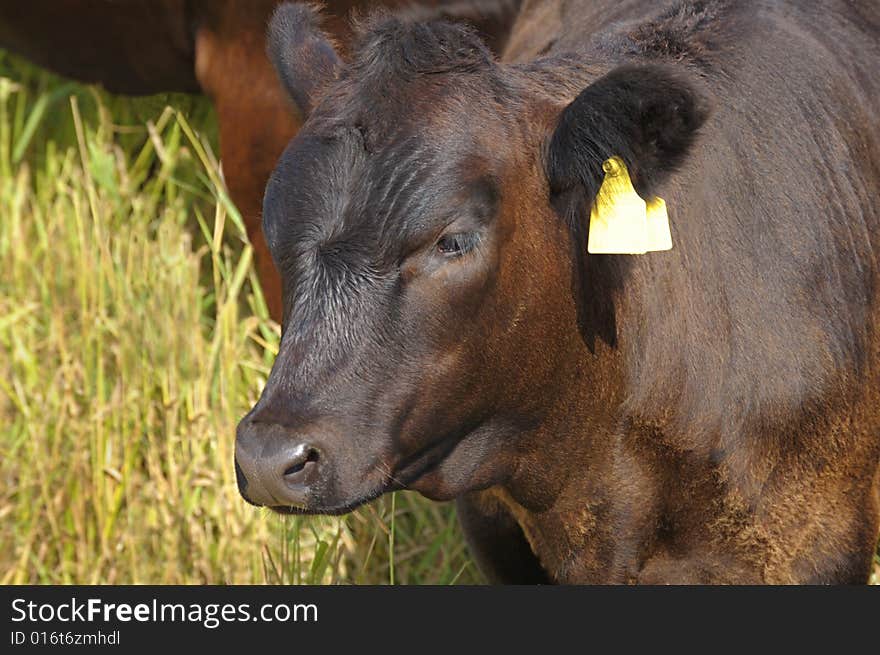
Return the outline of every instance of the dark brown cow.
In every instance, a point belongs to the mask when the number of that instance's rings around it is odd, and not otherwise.
[[[284,6],[273,23],[272,52],[292,96],[304,95],[314,110],[283,156],[265,192],[264,221],[269,246],[285,282],[285,319],[280,351],[261,399],[240,425],[235,452],[243,497],[288,513],[342,513],[391,489],[413,489],[435,499],[459,498],[462,521],[481,564],[494,581],[836,583],[867,580],[880,521],[880,196],[880,8],[875,2],[629,1],[527,1],[501,64],[468,29],[441,22],[375,21],[366,28],[348,64],[339,60],[304,7]],[[607,159],[620,156],[642,198],[664,197],[671,215],[674,249],[641,255],[588,255],[587,227]]]
[[[0,0],[0,48],[12,50],[55,72],[88,82],[100,83],[112,92],[135,95],[169,92],[206,92],[217,109],[224,172],[230,195],[242,213],[255,251],[256,265],[272,315],[280,319],[281,287],[261,232],[260,210],[265,183],[281,152],[302,121],[285,94],[265,53],[265,32],[269,17],[279,0],[21,0]],[[349,11],[379,5],[393,7],[413,4],[405,10],[419,16],[434,14],[474,22],[496,47],[501,47],[520,0],[456,0],[444,4],[435,0],[332,0],[327,3],[326,30],[344,45],[351,38]]]

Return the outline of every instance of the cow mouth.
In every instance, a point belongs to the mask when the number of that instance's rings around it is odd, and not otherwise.
[[[446,459],[460,440],[460,437],[445,439],[425,447],[401,460],[385,478],[377,488],[357,499],[336,505],[326,507],[270,506],[269,510],[282,515],[321,515],[338,516],[347,514],[389,492],[408,489],[420,479],[432,472]]]
[[[316,515],[335,516],[339,516],[347,514],[379,497],[385,493],[395,489],[387,488],[380,488],[357,500],[347,503],[335,506],[324,508],[309,508],[294,506],[272,506],[268,508],[273,512],[283,515],[289,515],[312,516]]]

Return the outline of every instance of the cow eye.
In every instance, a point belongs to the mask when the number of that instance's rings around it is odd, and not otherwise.
[[[479,238],[477,234],[471,233],[457,233],[453,234],[447,234],[440,238],[436,245],[437,251],[442,255],[449,257],[455,257],[460,256],[469,252],[478,244]]]

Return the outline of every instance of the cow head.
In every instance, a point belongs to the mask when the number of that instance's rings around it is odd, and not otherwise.
[[[602,162],[613,154],[623,157],[642,191],[660,182],[681,160],[705,115],[690,86],[660,67],[616,68],[578,94],[560,68],[569,65],[563,60],[519,67],[499,65],[469,29],[446,23],[408,24],[389,17],[365,26],[351,63],[343,64],[318,28],[311,9],[285,4],[272,20],[270,53],[292,97],[310,112],[306,123],[284,153],[266,189],[263,220],[266,237],[284,284],[284,319],[280,350],[260,400],[239,426],[235,451],[239,486],[246,500],[288,512],[342,513],[391,489],[410,488],[439,500],[500,483],[513,473],[525,448],[552,451],[553,443],[526,446],[523,439],[561,410],[554,401],[579,373],[573,361],[583,349],[578,253],[585,250],[583,222],[601,180]]]

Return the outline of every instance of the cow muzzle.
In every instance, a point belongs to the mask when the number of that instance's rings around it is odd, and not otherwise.
[[[235,450],[235,463],[237,482],[241,495],[251,504],[278,508],[303,509],[309,507],[328,484],[330,477],[330,465],[321,448],[306,436],[294,432],[280,425],[258,423],[245,418],[238,426]]]

